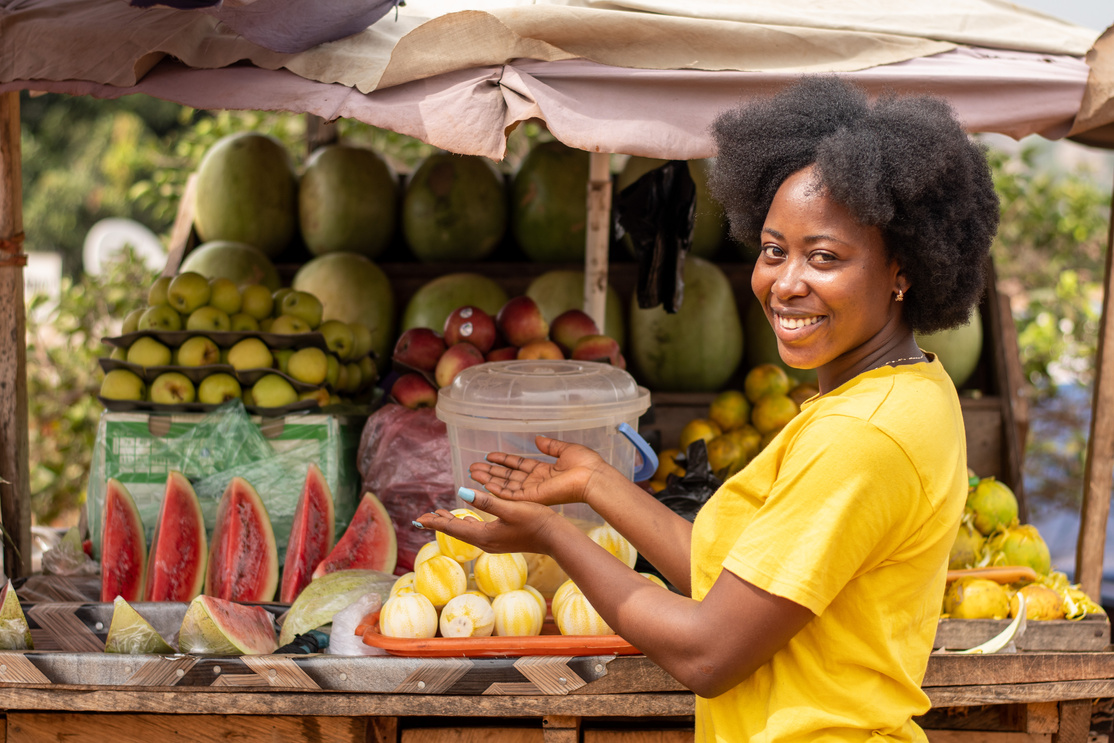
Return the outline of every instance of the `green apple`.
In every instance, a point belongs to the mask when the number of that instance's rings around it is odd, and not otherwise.
[[[292,404],[297,401],[297,393],[289,381],[277,374],[268,374],[259,379],[251,388],[251,394],[257,406],[267,408],[277,408]]]
[[[198,401],[205,404],[221,404],[235,398],[241,398],[243,393],[240,383],[235,377],[227,373],[215,373],[207,376],[200,382],[197,392]]]
[[[274,359],[274,367],[283,373],[288,375],[288,364],[289,360],[294,353],[294,349],[290,348],[286,348],[282,349],[276,349],[272,351]]]
[[[255,405],[254,400],[252,396],[251,388],[247,388],[243,390],[242,401],[245,407],[251,407]]]
[[[285,296],[295,290],[289,287],[283,287],[273,292],[272,295],[273,304],[272,313],[275,316],[282,314],[282,310],[281,306]]]
[[[230,316],[241,311],[242,301],[241,293],[235,282],[227,278],[221,277],[214,277],[209,280],[210,290],[209,305],[215,307]]]
[[[355,342],[354,334],[350,325],[340,320],[332,319],[321,323],[317,329],[324,337],[328,349],[337,355],[339,359],[347,361],[356,359],[351,355]]]
[[[139,319],[146,310],[146,307],[140,307],[129,312],[123,320],[120,332],[121,335],[129,334],[138,330],[138,323]]]
[[[337,385],[340,369],[340,363],[335,354],[331,353],[327,355],[327,368],[325,384],[332,389],[337,389]]]
[[[348,360],[357,360],[367,355],[371,352],[373,345],[373,338],[371,330],[365,324],[358,322],[353,322],[349,324],[353,332],[354,341],[353,347]]]
[[[205,305],[196,309],[188,315],[185,326],[186,330],[204,332],[225,332],[231,330],[230,316],[223,311],[211,305]]]
[[[293,290],[284,296],[281,302],[280,315],[291,315],[302,319],[310,329],[315,329],[321,324],[323,313],[323,304],[318,298],[309,292]]]
[[[287,364],[287,374],[297,380],[308,384],[319,385],[325,381],[328,368],[326,352],[319,348],[313,347],[307,347],[296,350],[290,357]]]
[[[171,363],[172,355],[169,347],[150,336],[146,336],[136,339],[129,347],[127,353],[127,361],[144,367],[165,366]]]
[[[360,389],[362,380],[362,373],[357,363],[353,362],[349,362],[343,365],[346,371],[346,377],[345,384],[341,391],[349,393],[354,393]]]
[[[260,331],[266,333],[271,332],[271,328],[275,319],[272,317],[262,318],[259,322]]]
[[[320,407],[327,407],[330,403],[330,395],[328,391],[325,387],[318,387],[313,390],[304,391],[298,394],[299,401],[309,399],[315,399]]]
[[[127,349],[120,346],[114,346],[111,350],[109,357],[111,359],[123,361],[127,361]]]
[[[267,317],[271,316],[274,306],[274,300],[271,292],[268,287],[260,284],[252,284],[244,287],[241,292],[241,312],[247,314],[260,321]]]
[[[193,336],[182,343],[177,352],[177,363],[182,366],[195,367],[218,364],[220,359],[220,349],[214,341],[204,336]]]
[[[230,316],[230,330],[234,332],[258,332],[260,329],[259,321],[253,316],[244,312],[240,312]]]
[[[229,348],[228,357],[228,363],[237,370],[272,368],[273,358],[271,351],[261,339],[254,337],[249,337],[241,340]]]
[[[148,290],[147,302],[150,307],[168,304],[168,298],[167,293],[172,277],[168,276],[159,276]]]
[[[339,392],[346,392],[348,383],[348,372],[347,365],[343,363],[339,363],[336,378],[332,386],[334,391]]]
[[[167,298],[170,305],[183,315],[187,315],[208,303],[211,292],[210,286],[207,278],[197,272],[187,271],[174,276],[167,289]]]
[[[182,319],[178,312],[168,305],[162,304],[149,307],[140,317],[137,324],[137,330],[178,331],[182,329]]]
[[[370,355],[365,355],[356,362],[361,372],[361,387],[365,389],[378,381],[379,376],[377,366]]]
[[[126,369],[113,369],[106,373],[100,389],[100,395],[103,399],[126,401],[140,401],[144,399],[146,394],[146,385],[138,375]]]
[[[167,372],[157,376],[153,381],[150,388],[150,398],[151,402],[170,405],[192,403],[196,398],[196,391],[193,383],[186,375],[179,372]]]
[[[279,334],[298,334],[310,332],[311,328],[302,318],[292,315],[288,315],[284,314],[274,319],[269,332]]]

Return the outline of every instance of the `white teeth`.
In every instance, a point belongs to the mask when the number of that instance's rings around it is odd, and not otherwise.
[[[779,324],[786,329],[797,329],[817,323],[821,319],[818,315],[806,318],[789,318],[778,315]]]

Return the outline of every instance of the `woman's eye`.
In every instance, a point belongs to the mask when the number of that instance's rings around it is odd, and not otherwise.
[[[836,256],[830,252],[822,251],[817,251],[811,254],[811,258],[814,262],[823,263],[830,262],[836,260]]]
[[[767,258],[780,258],[784,256],[784,252],[779,245],[764,245],[762,248],[762,254]]]

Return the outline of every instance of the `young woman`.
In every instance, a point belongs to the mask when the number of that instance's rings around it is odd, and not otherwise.
[[[929,332],[967,322],[983,288],[985,265],[999,214],[988,165],[942,101],[886,96],[875,102],[835,77],[808,78],[772,98],[722,114],[713,126],[719,150],[711,187],[727,211],[735,238],[759,248],[751,286],[776,334],[782,359],[795,368],[817,370],[819,392],[761,453],[713,496],[690,525],[583,447],[540,437],[537,445],[553,464],[495,452],[471,469],[474,480],[489,492],[462,490],[462,496],[498,519],[485,523],[455,519],[446,512],[424,515],[419,522],[494,552],[531,551],[554,556],[612,628],[697,694],[697,741],[926,739],[911,718],[930,708],[920,685],[931,649],[944,586],[947,558],[964,507],[967,477],[963,423],[956,391],[939,361],[917,348],[913,331]],[[679,591],[669,593],[629,569],[548,507],[585,501],[627,538]]]

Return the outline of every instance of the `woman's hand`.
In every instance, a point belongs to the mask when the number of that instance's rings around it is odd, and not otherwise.
[[[528,552],[549,554],[554,540],[559,539],[563,529],[572,525],[549,507],[525,500],[508,500],[480,491],[474,493],[473,507],[497,518],[491,522],[457,518],[445,509],[422,515],[414,522],[415,528],[434,529],[478,547],[489,553]]]
[[[593,483],[602,483],[612,474],[619,474],[595,452],[583,446],[545,437],[538,436],[535,443],[542,454],[556,458],[555,462],[549,463],[501,452],[493,452],[487,456],[487,461],[474,463],[470,468],[470,476],[485,489],[505,500],[528,501],[548,506],[588,501]]]

